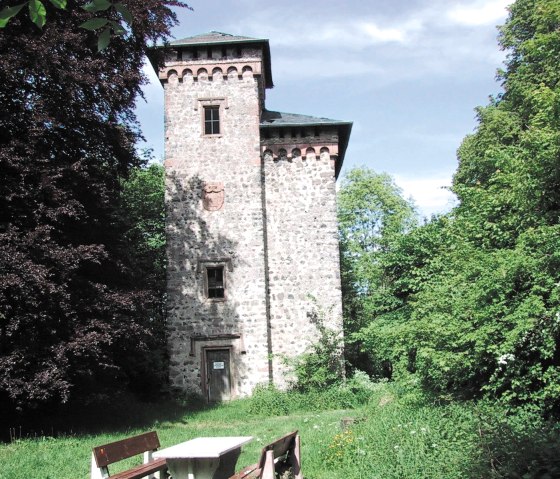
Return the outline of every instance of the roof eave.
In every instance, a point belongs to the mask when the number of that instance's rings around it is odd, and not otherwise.
[[[352,122],[321,122],[293,122],[287,123],[289,122],[283,123],[260,123],[260,127],[265,128],[272,128],[291,127],[322,126],[333,126],[352,125]]]
[[[346,153],[353,124],[353,122],[345,122],[341,124],[344,130],[339,136],[339,156],[335,166],[335,178],[339,179],[338,178],[340,172],[343,164]]]

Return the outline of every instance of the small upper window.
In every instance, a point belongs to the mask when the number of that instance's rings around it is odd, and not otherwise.
[[[204,106],[204,127],[205,135],[216,135],[220,134],[220,106]]]
[[[206,267],[206,289],[207,297],[215,299],[221,299],[225,298],[225,291],[224,270],[224,266],[217,266],[213,267]]]

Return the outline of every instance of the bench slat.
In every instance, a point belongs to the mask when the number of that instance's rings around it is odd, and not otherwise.
[[[233,476],[232,476],[228,479],[242,479],[254,477],[258,477],[260,473],[260,469],[258,469],[258,463],[256,463],[251,465],[247,466],[238,472]]]
[[[93,448],[93,453],[98,467],[106,467],[111,464],[137,455],[145,452],[154,450],[160,448],[160,443],[156,432],[152,431],[140,435]]]
[[[276,460],[286,455],[290,450],[289,462],[293,468],[296,479],[302,479],[301,471],[299,462],[300,458],[298,430],[296,430],[263,447],[258,463],[246,467],[239,471],[228,479],[255,479],[273,477],[274,475],[275,464]]]
[[[278,458],[285,455],[288,451],[294,447],[295,443],[295,439],[297,435],[298,431],[297,430],[292,432],[265,446],[264,447],[261,453],[261,456],[259,460],[259,468],[263,469],[265,464],[266,458],[266,451],[273,451],[274,455],[274,460]]]
[[[137,479],[142,478],[150,474],[167,469],[166,458],[159,458],[161,459],[156,459],[148,463],[140,465],[126,471],[119,473],[110,476],[110,479]]]

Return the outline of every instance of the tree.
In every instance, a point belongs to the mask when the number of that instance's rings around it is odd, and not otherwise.
[[[344,308],[345,336],[347,340],[352,339],[352,334],[371,322],[379,312],[393,307],[394,299],[388,292],[391,287],[392,277],[386,275],[382,267],[382,258],[390,251],[399,237],[411,229],[416,223],[416,213],[412,204],[402,198],[401,191],[389,175],[376,173],[367,168],[356,168],[348,172],[343,179],[338,196],[338,218],[341,247],[342,281]],[[373,372],[377,369],[368,366],[369,361],[359,355],[355,344],[349,343],[346,348],[347,357],[362,368]]]
[[[131,266],[135,283],[142,285],[143,290],[147,292],[143,314],[146,318],[143,324],[149,334],[146,336],[148,355],[141,350],[137,351],[131,364],[134,367],[127,372],[132,390],[139,396],[147,398],[157,397],[168,376],[168,368],[166,348],[166,249],[165,224],[165,172],[162,164],[150,163],[146,166],[133,168],[128,177],[122,183],[121,209],[119,213],[123,218],[127,218],[128,229],[123,234],[126,246],[127,261]],[[153,161],[150,151],[146,153],[146,158]]]
[[[560,255],[560,71],[557,67],[560,56],[560,2],[556,0],[517,0],[510,8],[509,18],[500,31],[500,45],[509,52],[505,70],[499,73],[504,92],[487,105],[477,109],[479,123],[475,133],[466,137],[458,151],[459,165],[452,187],[461,202],[450,214],[437,219],[402,238],[382,261],[385,273],[398,275],[393,292],[396,306],[380,315],[359,333],[366,348],[391,361],[399,371],[414,371],[426,386],[438,394],[468,397],[490,396],[514,405],[536,408],[546,414],[560,415]]]
[[[125,233],[131,228],[127,218],[120,215],[121,179],[127,177],[132,167],[141,164],[134,146],[140,135],[133,112],[135,100],[145,80],[141,68],[148,44],[165,39],[176,19],[169,7],[181,5],[175,0],[134,1],[126,2],[135,22],[131,34],[117,39],[99,54],[95,33],[78,28],[90,15],[78,7],[83,2],[68,2],[68,10],[53,9],[42,31],[22,16],[15,16],[0,33],[0,167],[3,179],[0,188],[0,401],[5,406],[25,408],[63,402],[93,393],[101,394],[108,388],[117,392],[129,383],[140,350],[146,352],[150,343],[149,313],[154,294],[135,278],[136,272],[129,259]],[[11,2],[1,1],[0,9]]]
[[[113,35],[125,35],[130,28],[133,27],[134,19],[126,4],[120,1],[113,3],[108,0],[93,0],[80,7],[86,11],[93,14],[101,12],[102,16],[93,16],[78,26],[80,27],[89,30],[98,32],[98,50],[100,51],[108,46]],[[0,12],[0,29],[5,27],[9,21],[27,7],[29,18],[38,28],[42,28],[47,21],[47,9],[53,7],[59,9],[66,9],[69,0],[48,0],[47,6],[40,0],[29,0],[10,6],[5,6]],[[193,9],[183,2],[182,6],[191,10]]]

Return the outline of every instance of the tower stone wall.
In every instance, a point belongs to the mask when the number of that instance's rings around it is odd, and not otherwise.
[[[257,384],[271,382],[284,388],[291,379],[282,359],[300,354],[319,337],[315,317],[323,315],[327,326],[342,332],[339,253],[337,234],[335,181],[349,133],[349,125],[334,121],[265,111],[265,89],[272,86],[268,42],[214,33],[183,40],[168,48],[166,66],[158,72],[165,90],[165,149],[168,258],[168,333],[171,385],[178,390],[203,394],[210,400],[227,399],[250,394]],[[208,115],[219,115],[219,132],[206,130]]]
[[[335,169],[335,155],[331,158],[330,150],[337,150],[338,138],[333,130],[328,128],[317,133],[315,128],[302,131],[304,136],[286,141],[278,137],[279,131],[272,132],[273,137],[262,140],[263,159],[265,171],[268,269],[269,273],[271,339],[273,352],[277,359],[274,363],[274,380],[277,385],[284,386],[290,378],[289,369],[285,367],[282,357],[294,357],[305,352],[306,348],[318,339],[317,319],[325,322],[325,326],[342,332],[339,250],[336,210]]]

